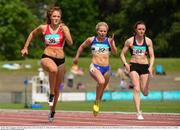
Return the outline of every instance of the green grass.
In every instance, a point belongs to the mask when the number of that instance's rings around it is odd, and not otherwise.
[[[155,61],[154,67],[158,64],[160,64],[164,66],[166,73],[180,73],[180,58],[156,58]],[[29,60],[12,61],[0,61],[0,66],[1,66],[6,63],[18,63],[23,65],[27,64],[31,64],[32,66],[32,68],[30,69],[24,69],[16,70],[14,71],[21,72],[27,71],[32,72],[37,72],[37,70],[40,66],[39,62],[41,61],[38,59],[27,59]],[[83,68],[87,74],[89,67],[89,66],[91,62],[91,58],[89,57],[80,57],[79,62],[79,66]],[[122,67],[122,64],[120,58],[111,57],[110,60],[110,64],[112,71],[116,71],[119,67]],[[72,62],[73,58],[71,57],[66,57],[66,63],[65,63],[67,71],[69,70],[72,65]],[[11,70],[7,70],[0,67],[0,71],[3,72],[11,72]]]
[[[142,107],[143,112],[149,112],[168,113],[180,113],[180,101],[143,101],[142,104],[141,109]],[[101,103],[101,111],[116,112],[135,112],[135,107],[133,103],[133,101],[106,101]],[[93,102],[61,102],[57,104],[57,106],[56,110],[75,111],[91,111],[92,109]],[[2,104],[1,102],[0,107],[0,109],[24,109],[24,104]],[[46,103],[42,103],[43,107],[43,110],[48,110],[49,108],[47,104]],[[30,107],[29,109],[31,109]]]
[[[167,72],[172,73],[180,73],[180,66],[179,68],[180,64],[180,58],[157,58],[155,61],[155,65],[160,64],[162,64]]]

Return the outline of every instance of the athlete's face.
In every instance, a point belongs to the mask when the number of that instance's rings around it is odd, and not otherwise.
[[[52,24],[56,25],[60,23],[61,16],[59,11],[54,11],[51,16],[51,24]]]
[[[144,36],[146,29],[145,25],[143,24],[138,24],[136,28],[136,35],[138,35],[142,37],[143,36]]]
[[[101,38],[105,38],[107,34],[107,27],[103,25],[101,27],[100,25],[97,31],[98,36]]]

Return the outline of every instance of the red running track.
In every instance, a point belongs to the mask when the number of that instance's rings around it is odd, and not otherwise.
[[[180,114],[175,114],[165,113],[159,114],[161,113],[144,113],[144,117],[145,119],[140,121],[136,119],[136,117],[135,113],[115,112],[108,112],[110,113],[105,112],[101,112],[97,117],[93,117],[92,113],[90,112],[76,112],[60,111],[56,112],[55,118],[54,122],[48,122],[48,111],[38,110],[0,110],[0,126],[42,126],[46,127],[51,126],[114,126],[112,127],[121,126],[174,126],[179,128],[180,124]]]

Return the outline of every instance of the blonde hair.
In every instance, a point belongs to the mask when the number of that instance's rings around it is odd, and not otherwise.
[[[99,22],[98,24],[97,22],[96,29],[97,32],[100,26],[105,26],[107,29],[108,32],[109,28],[109,27],[107,23],[105,22]]]

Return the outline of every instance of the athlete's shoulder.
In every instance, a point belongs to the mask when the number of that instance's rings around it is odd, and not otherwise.
[[[88,46],[92,43],[93,39],[93,37],[90,37],[86,38],[86,40],[81,44]]]
[[[66,24],[62,23],[61,23],[58,25],[62,28],[64,29],[62,30],[69,30],[68,26]]]
[[[125,42],[125,44],[129,44],[133,43],[134,39],[133,35],[132,37],[128,38]]]
[[[152,40],[148,37],[145,37],[146,43],[146,44],[150,45],[148,44],[152,44]]]
[[[46,31],[47,25],[48,24],[40,24],[37,28],[40,30],[44,31],[45,29]]]
[[[91,36],[87,38],[88,41],[92,43],[93,41],[96,37],[95,36]]]
[[[131,37],[126,40],[130,41],[133,41],[134,40],[134,36]]]
[[[151,41],[151,39],[149,37],[145,36],[145,40]]]
[[[37,29],[44,34],[45,30],[46,31],[48,24],[42,24],[38,26]]]
[[[106,37],[106,39],[104,40],[108,40],[109,43],[111,40],[114,40],[114,36],[113,38],[111,37]]]
[[[31,32],[36,35],[37,34],[46,32],[45,31],[45,26],[42,24],[38,26]]]
[[[40,23],[39,28],[47,28],[48,24],[41,24]]]

